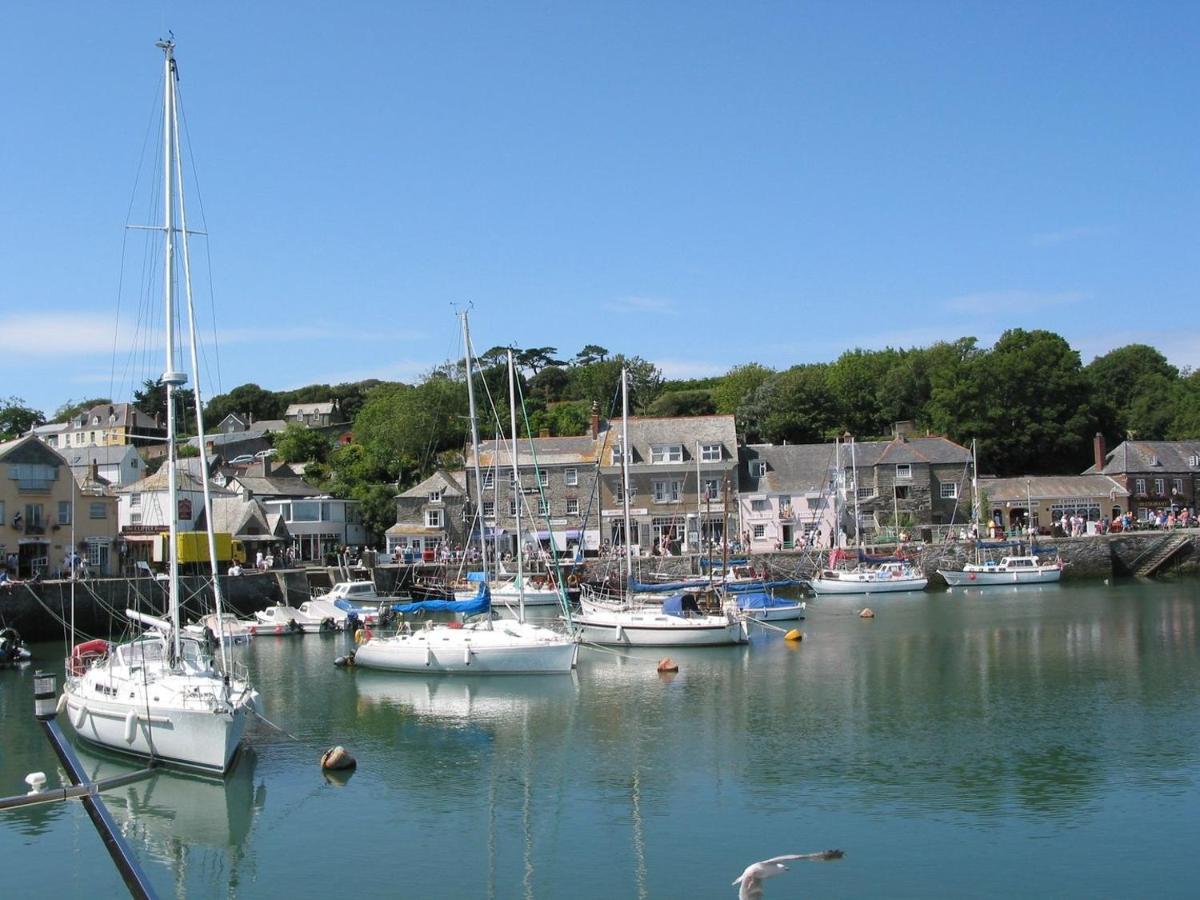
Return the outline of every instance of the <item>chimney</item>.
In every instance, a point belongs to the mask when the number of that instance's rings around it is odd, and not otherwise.
[[[98,465],[98,461],[93,458],[90,468],[90,478],[93,484],[99,484]]]
[[[1102,433],[1097,432],[1094,437],[1093,443],[1094,457],[1094,462],[1097,472],[1102,472],[1105,466],[1106,452],[1105,440]]]
[[[599,409],[598,402],[594,401],[591,408],[590,429],[591,436],[593,440],[598,439],[599,429]]]
[[[214,441],[210,440],[206,440],[205,444],[206,446],[206,454],[210,455],[215,452],[215,445]]]

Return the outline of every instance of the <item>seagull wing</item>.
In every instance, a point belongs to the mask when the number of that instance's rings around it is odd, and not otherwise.
[[[767,866],[788,861],[795,861],[799,860],[808,861],[826,861],[840,859],[844,857],[844,851],[840,850],[827,850],[819,852],[804,854],[794,854],[784,855],[761,861],[757,865]]]

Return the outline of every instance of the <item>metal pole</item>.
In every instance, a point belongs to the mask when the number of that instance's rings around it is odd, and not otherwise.
[[[141,869],[110,813],[97,795],[88,792],[81,801],[122,877],[131,896],[135,898],[156,898],[155,893],[146,875]],[[87,781],[85,770],[56,722],[56,697],[55,676],[38,671],[34,677],[35,715],[73,786],[85,785]]]

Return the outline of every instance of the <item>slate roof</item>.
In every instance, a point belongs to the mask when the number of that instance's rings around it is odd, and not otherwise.
[[[333,413],[335,406],[335,401],[328,401],[326,402],[318,402],[294,404],[288,405],[285,412],[285,418],[308,414],[329,415]]]
[[[872,467],[877,465],[912,464],[957,464],[964,465],[972,459],[968,449],[944,437],[939,436],[898,438],[890,441],[854,442],[854,463],[859,467]],[[842,444],[842,467],[848,467],[851,463],[850,445]]]
[[[262,427],[262,423],[256,423],[254,428],[249,430],[226,433],[213,433],[205,436],[206,444],[210,444],[219,451],[222,446],[242,443],[264,438],[268,432]],[[187,439],[187,445],[199,448],[199,442],[195,435]]]
[[[1174,472],[1200,472],[1200,467],[1190,464],[1193,457],[1200,463],[1200,440],[1166,441],[1134,441],[1126,440],[1107,453],[1102,473],[1108,475],[1143,474],[1154,476]],[[1085,475],[1098,473],[1094,464],[1084,471]]]
[[[138,455],[133,445],[126,444],[118,445],[95,445],[83,447],[69,447],[61,448],[60,453],[66,458],[69,465],[74,468],[89,466],[94,461],[99,465],[106,465],[123,463],[129,454]]]
[[[517,448],[518,463],[522,466],[533,466],[535,455],[539,465],[594,464],[607,434],[603,430],[595,441],[590,435],[557,437],[537,437],[532,439],[532,446],[529,438],[521,438]],[[479,463],[481,469],[496,467],[511,468],[512,462],[507,443],[490,440],[480,442]],[[473,454],[469,449],[466,458],[466,467],[469,471],[473,465]]]
[[[243,474],[229,475],[229,484],[237,483],[243,488],[252,492],[254,496],[267,498],[282,497],[311,497],[321,494],[320,490],[301,479],[290,474],[286,475],[274,474],[267,476]]]
[[[820,493],[829,488],[831,469],[836,463],[833,444],[805,444],[800,445],[748,445],[741,448],[738,482],[741,494],[785,494]],[[767,467],[764,477],[753,477],[750,462],[766,461]]]
[[[1027,497],[1038,500],[1065,500],[1127,497],[1130,493],[1112,478],[1105,475],[1038,476],[1009,478],[980,478],[979,490],[986,494],[991,503],[1020,501],[1023,505]]]
[[[734,415],[710,415],[706,416],[672,417],[641,417],[631,416],[628,421],[628,428],[630,447],[633,453],[632,465],[650,464],[652,445],[682,445],[684,462],[694,462],[697,445],[719,443],[723,446],[723,462],[728,463],[737,459],[738,450]],[[611,423],[614,442],[620,440],[621,430],[619,419]],[[610,463],[606,457],[604,464]]]
[[[463,486],[449,473],[443,470],[439,470],[415,486],[399,494],[400,498],[423,498],[435,490],[442,490],[444,496],[465,496],[466,492]]]
[[[136,482],[116,488],[117,493],[168,491],[168,468],[164,465],[155,473]],[[177,467],[177,490],[199,492],[203,490],[203,486],[197,478],[193,478],[183,467]],[[210,494],[214,497],[221,495],[228,495],[233,493],[210,483]]]
[[[243,501],[239,496],[213,497],[213,531],[228,533],[239,539],[261,540],[268,537],[272,539],[280,538],[270,520],[272,517],[279,519],[278,514],[269,514],[258,500]],[[203,511],[197,521],[196,530],[203,530],[206,526]],[[282,533],[287,534],[286,527]]]

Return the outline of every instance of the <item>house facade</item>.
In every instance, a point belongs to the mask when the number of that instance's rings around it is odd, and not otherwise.
[[[287,407],[283,417],[285,422],[299,424],[309,428],[323,428],[343,424],[347,421],[341,410],[337,399],[326,402],[304,403],[292,404]]]
[[[642,554],[699,552],[710,542],[720,542],[737,528],[738,450],[734,417],[726,415],[682,417],[629,417],[627,427],[629,441],[623,453],[621,445],[622,422],[612,422],[601,450],[601,501],[602,541],[611,547],[626,544],[623,505],[625,468],[629,478],[630,543]]]
[[[741,448],[738,481],[737,509],[743,549],[752,552],[797,549],[805,547],[828,547],[836,534],[835,494],[837,467],[837,453],[834,444],[808,445],[746,445]]]
[[[896,532],[928,525],[953,525],[970,521],[973,468],[971,451],[941,436],[913,436],[900,426],[891,441],[857,442],[850,438],[839,444],[838,456],[842,477],[842,528],[853,543],[856,531],[863,540],[882,532],[894,537]]]
[[[1106,450],[1103,436],[1096,434],[1093,445],[1094,463],[1083,474],[1101,474],[1110,477],[1128,492],[1128,510],[1136,519],[1144,521],[1161,510],[1189,508],[1194,512],[1200,491],[1200,440],[1178,441],[1124,441],[1111,451]]]
[[[106,481],[115,488],[127,485],[137,481],[145,476],[145,465],[136,448],[128,443],[117,445],[94,445],[86,447],[71,447],[61,450],[77,480],[81,480],[90,473]]]
[[[387,553],[392,554],[408,552],[418,559],[427,554],[435,554],[442,548],[457,550],[467,547],[471,526],[472,504],[469,508],[461,473],[455,474],[440,469],[414,487],[399,494],[396,498],[396,523],[385,532]]]
[[[593,414],[588,434],[580,436],[521,438],[516,449],[519,477],[514,480],[509,442],[482,441],[478,459],[482,486],[482,509],[477,521],[474,515],[474,497],[478,496],[474,468],[474,452],[468,452],[464,476],[469,532],[477,538],[481,520],[483,535],[503,553],[515,554],[518,540],[528,547],[569,553],[598,551],[602,537],[595,492],[596,463],[609,431],[601,426],[598,414]],[[518,506],[520,503],[521,537],[515,532]]]
[[[178,531],[194,531],[203,526],[204,496],[202,482],[189,474],[184,466],[177,467],[177,503],[172,512],[169,498],[168,469],[164,466],[148,477],[116,489],[119,533],[127,565],[153,561],[158,556],[155,545],[160,542],[160,535],[169,530],[173,512]],[[232,492],[210,484],[210,495],[215,499],[235,496]]]
[[[358,501],[331,497],[327,495],[264,500],[263,505],[269,514],[277,514],[291,536],[297,559],[302,561],[319,560],[343,547],[359,547],[365,544],[366,536]]]
[[[65,423],[55,423],[35,429],[34,433],[49,445],[59,450],[89,446],[104,446],[130,444],[137,446],[158,444],[166,437],[166,428],[156,419],[129,403],[97,405],[74,416]]]
[[[1052,534],[1054,524],[1077,516],[1086,521],[1088,533],[1096,533],[1100,522],[1119,518],[1129,507],[1129,492],[1115,479],[1107,475],[1094,474],[1073,476],[1032,476],[1008,478],[980,478],[978,484],[982,507],[995,535],[1025,532],[1031,524],[1044,534]]]
[[[14,578],[28,578],[38,574],[55,576],[67,556],[74,552],[87,557],[92,574],[111,574],[117,567],[117,522],[116,501],[104,482],[87,476],[77,482],[63,456],[32,434],[0,445],[0,561]]]

